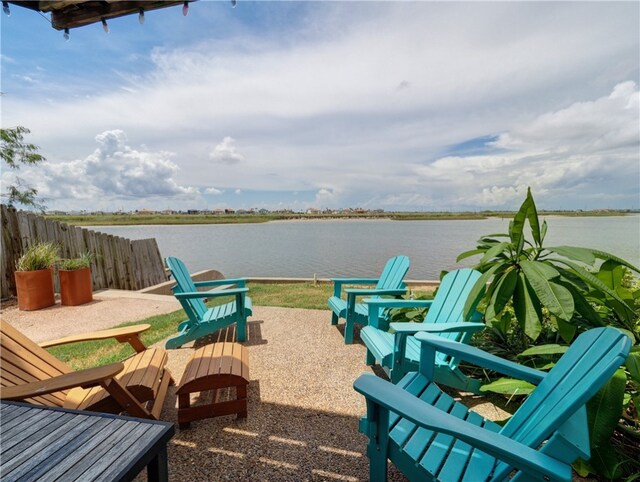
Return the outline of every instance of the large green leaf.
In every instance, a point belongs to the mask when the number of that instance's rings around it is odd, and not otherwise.
[[[548,227],[546,220],[545,220],[542,225],[541,232],[541,243],[543,242],[545,238],[547,233]]]
[[[590,249],[586,248],[566,246],[559,246],[555,247],[545,247],[544,249],[548,251],[553,252],[561,256],[593,266],[596,260],[596,258]]]
[[[484,253],[486,251],[483,249],[473,249],[475,250],[470,250],[462,253],[456,258],[456,262],[460,262],[460,261],[469,257]]]
[[[487,283],[496,271],[500,268],[501,264],[495,264],[481,275],[476,282],[469,294],[464,307],[464,318],[468,319],[471,315],[480,299],[481,299],[485,291]]]
[[[566,321],[561,318],[556,318],[557,323],[558,331],[561,337],[565,343],[570,344],[574,338],[576,333],[577,328],[576,325],[571,322]],[[575,304],[575,297],[574,302]]]
[[[497,244],[488,250],[486,252],[479,262],[480,265],[484,265],[488,261],[492,259],[507,249],[511,244],[507,242],[502,242]]]
[[[542,314],[540,304],[531,288],[526,281],[524,274],[520,271],[513,297],[513,304],[516,317],[520,325],[527,336],[533,340],[537,339],[541,331],[542,325],[541,326]]]
[[[626,377],[624,370],[618,369],[604,387],[587,403],[587,412],[589,427],[592,457],[590,463],[599,474],[611,479],[619,477],[618,458],[616,453],[612,448],[610,440],[614,430],[622,415],[622,407],[626,382]]]
[[[558,272],[550,266],[542,262],[522,261],[520,264],[529,284],[533,289],[540,302],[553,314],[567,321],[572,319],[575,307],[572,294],[567,288],[551,281],[550,273],[554,272],[559,276]]]
[[[527,218],[529,222],[531,228],[532,236],[538,247],[542,246],[541,245],[541,236],[539,220],[536,206],[531,191],[530,186],[527,191],[527,198],[531,201],[527,213]]]
[[[640,383],[640,355],[639,351],[634,353],[630,353],[625,363],[626,368],[627,368],[632,379],[639,383]]]
[[[591,251],[595,257],[605,260],[611,260],[629,268],[637,273],[640,273],[640,269],[623,259],[609,253],[603,251],[592,249]]]
[[[518,247],[523,245],[523,241],[522,239],[524,235],[523,233],[526,219],[527,219],[527,214],[531,204],[531,200],[530,196],[526,196],[525,200],[514,217],[509,226],[509,233],[511,241],[514,246]]]
[[[493,291],[485,313],[486,319],[490,320],[494,318],[502,312],[505,306],[512,297],[518,277],[518,273],[515,269],[511,269],[502,275],[498,281],[494,281],[496,287]]]
[[[561,284],[570,291],[573,297],[575,310],[584,320],[595,326],[605,326],[606,324],[598,313],[594,309],[589,301],[572,285],[562,279],[557,282]]]
[[[480,391],[485,392],[491,392],[508,395],[528,395],[536,388],[533,384],[520,380],[505,378],[501,378],[493,382],[480,387]]]
[[[557,344],[547,344],[545,345],[540,345],[532,347],[518,354],[519,357],[532,356],[552,355],[561,354],[565,353],[568,349],[568,346],[561,345]]]
[[[607,294],[613,298],[624,304],[626,304],[624,300],[613,290],[609,288],[599,279],[591,273],[587,271],[579,265],[575,263],[571,262],[567,260],[563,260],[558,262],[560,262],[568,266],[573,269],[576,274],[586,282],[593,287]],[[630,310],[633,310],[633,308],[627,305]]]
[[[525,273],[535,271],[546,280],[550,280],[559,277],[560,273],[550,264],[543,262],[538,261],[522,260],[520,264],[522,268]]]
[[[623,266],[610,260],[603,262],[595,276],[600,280],[610,289],[614,290],[621,285],[624,275],[624,270]]]

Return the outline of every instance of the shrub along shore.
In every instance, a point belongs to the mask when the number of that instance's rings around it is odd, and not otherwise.
[[[113,213],[97,214],[62,214],[58,215],[46,214],[45,217],[73,225],[93,226],[116,225],[169,225],[192,224],[226,224],[261,223],[273,221],[306,220],[341,220],[374,219],[395,221],[430,220],[470,220],[485,219],[493,217],[512,218],[515,213],[507,211],[482,211],[480,212],[388,212],[382,213],[366,212],[314,214],[298,213],[237,214],[163,214],[129,213],[117,214]],[[605,210],[603,211],[539,211],[540,215],[549,216],[587,217],[620,216],[628,215],[633,212],[626,210]]]

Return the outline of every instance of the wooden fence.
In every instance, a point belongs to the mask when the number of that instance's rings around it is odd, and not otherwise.
[[[139,290],[168,280],[162,259],[155,239],[131,240],[62,223],[27,212],[1,205],[0,210],[2,226],[2,235],[0,267],[2,273],[1,284],[1,295],[3,299],[15,294],[15,285],[14,274],[16,261],[27,247],[38,241],[52,241],[59,244],[61,258],[74,258],[85,252],[91,252],[94,256],[92,267],[93,290],[109,288],[132,290]]]

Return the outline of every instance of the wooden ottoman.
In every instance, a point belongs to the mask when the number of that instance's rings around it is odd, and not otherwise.
[[[178,422],[180,428],[188,428],[191,421],[236,413],[240,419],[247,416],[247,386],[249,382],[249,367],[248,350],[242,345],[232,342],[221,342],[208,345],[195,350],[186,367],[176,393],[178,397]],[[216,393],[211,404],[191,406],[191,394],[195,392],[201,392],[220,389],[229,387],[236,387],[236,399],[216,402]]]

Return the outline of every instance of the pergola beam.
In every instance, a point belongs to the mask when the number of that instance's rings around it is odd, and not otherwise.
[[[53,28],[60,30],[79,27],[106,20],[137,13],[141,10],[148,11],[183,4],[185,0],[173,1],[117,1],[113,0],[101,1],[53,0],[55,1],[11,1],[8,2],[23,7],[38,11],[51,13],[51,19]],[[196,0],[186,0],[191,2]]]

